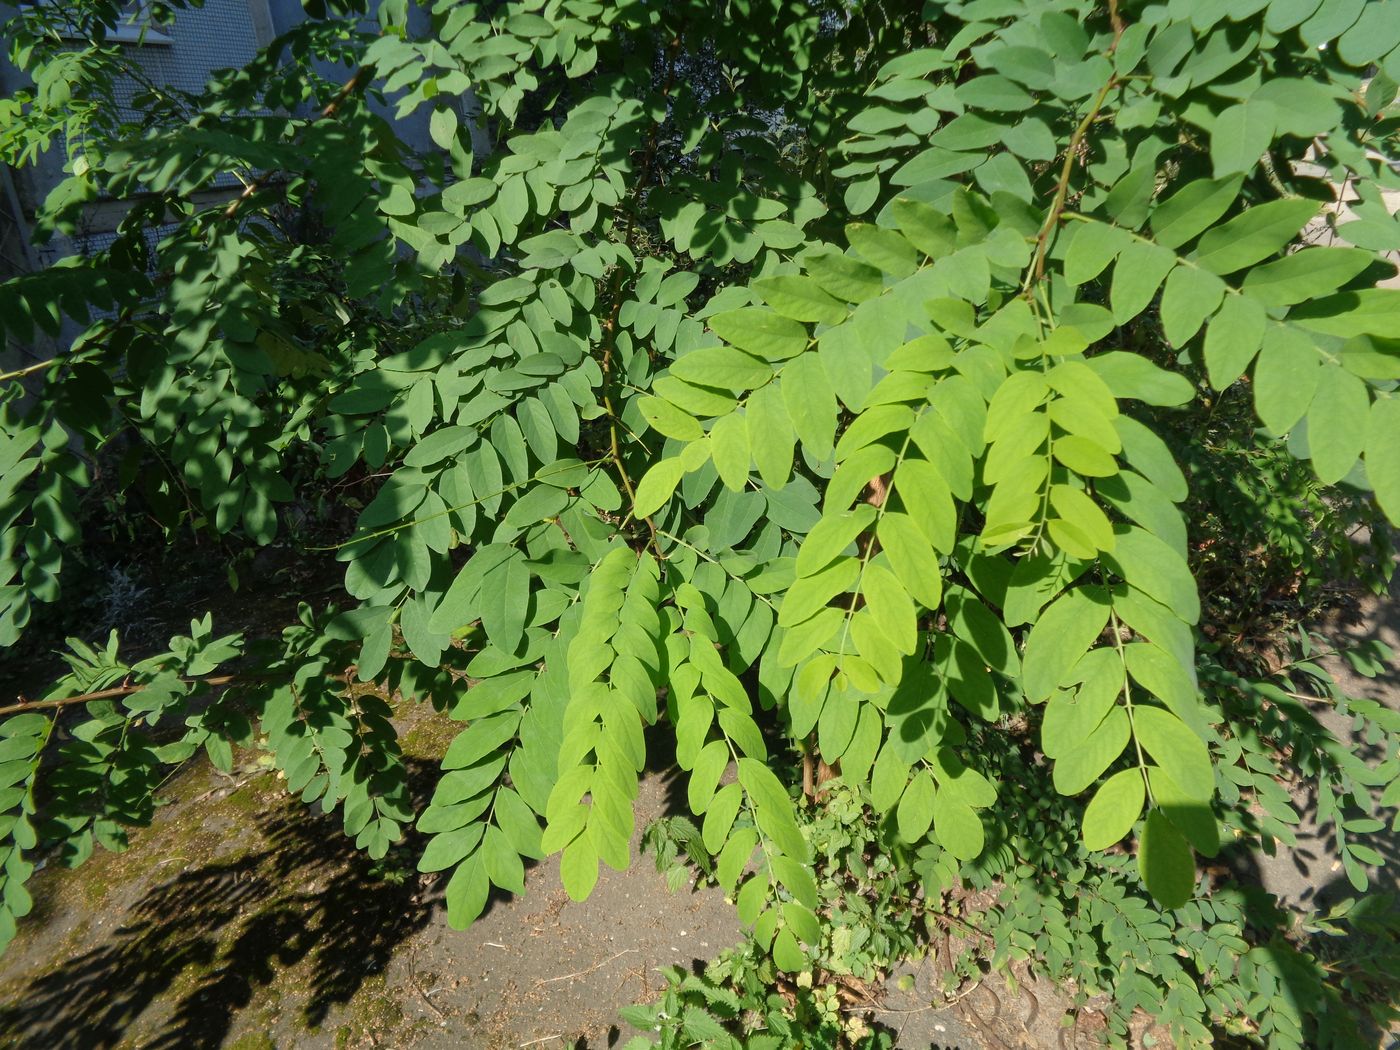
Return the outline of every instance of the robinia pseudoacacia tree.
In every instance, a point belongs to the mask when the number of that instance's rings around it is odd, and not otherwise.
[[[522,892],[524,861],[559,852],[567,892],[588,896],[602,865],[626,866],[648,727],[665,726],[718,877],[778,970],[807,970],[825,922],[795,801],[803,762],[856,788],[933,894],[985,859],[995,815],[1025,790],[990,769],[985,741],[1000,737],[1031,747],[1081,821],[1073,848],[1088,856],[1129,854],[1162,923],[1211,896],[1197,865],[1228,837],[1273,845],[1292,738],[1287,712],[1262,729],[1200,649],[1188,491],[1162,422],[1245,388],[1263,431],[1400,523],[1400,292],[1376,289],[1400,230],[1381,198],[1394,173],[1400,11],[1363,0],[971,0],[524,0],[486,3],[306,0],[307,21],[197,95],[146,82],[132,103],[116,91],[139,71],[109,33],[122,13],[118,0],[23,6],[5,34],[33,89],[0,103],[0,160],[22,166],[63,150],[69,172],[39,213],[41,235],[73,235],[95,199],[130,202],[114,244],[0,285],[0,325],[10,341],[56,345],[53,358],[0,376],[0,643],[18,645],[38,604],[62,602],[62,563],[83,537],[83,495],[95,464],[108,464],[167,526],[273,542],[287,505],[362,496],[357,524],[338,543],[350,605],[304,611],[270,649],[216,634],[206,617],[164,652],[128,665],[115,648],[75,647],[70,675],[0,725],[0,939],[31,906],[24,884],[40,851],[76,862],[148,818],[161,778],[201,749],[226,768],[237,745],[270,747],[291,791],[343,814],[346,832],[379,857],[415,823],[428,837],[420,868],[445,872],[450,921],[470,924],[493,887]],[[1377,811],[1400,802],[1395,721],[1375,705],[1352,709],[1383,745],[1369,764],[1330,736],[1301,758],[1352,880],[1363,886]],[[412,810],[386,695],[435,704],[462,723],[428,807]],[[413,151],[395,129],[425,110],[435,149]],[[1211,964],[1232,972],[1250,945]],[[156,0],[157,24],[185,4]],[[207,203],[232,175],[243,189]]]

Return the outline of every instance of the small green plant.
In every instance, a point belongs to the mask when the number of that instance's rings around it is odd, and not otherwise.
[[[742,949],[730,949],[698,975],[674,967],[664,971],[668,986],[656,1003],[623,1008],[622,1017],[629,1024],[647,1034],[635,1036],[624,1045],[629,1050],[651,1047],[672,1050],[699,1046],[721,1050],[891,1050],[894,1044],[891,1032],[871,1029],[859,1015],[847,1012],[837,983],[817,983],[807,970],[790,979],[779,977],[762,950],[751,942]]]

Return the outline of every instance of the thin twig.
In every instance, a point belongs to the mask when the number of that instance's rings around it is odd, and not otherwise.
[[[342,87],[335,97],[322,109],[313,122],[332,117],[361,84],[369,72],[370,66],[361,66]],[[232,200],[225,209],[224,218],[232,218],[244,203],[266,185],[274,173],[274,169],[269,169],[249,183],[240,195]]]
[[[227,792],[231,793],[246,785],[258,776],[272,771],[270,769],[260,770],[230,784],[225,784],[211,789],[192,799],[191,803],[197,803],[205,801],[222,792]]]
[[[626,949],[583,970],[548,979],[536,980],[536,987],[585,976],[597,970],[623,956],[629,954],[637,953],[640,949]]]
[[[1029,298],[1035,285],[1044,278],[1045,262],[1051,235],[1057,227],[1064,208],[1074,163],[1081,144],[1108,95],[1118,82],[1116,76],[1111,76],[1096,95],[1088,111],[1072,133],[1049,212],[1037,235],[1034,257],[1022,289],[1024,295]]]
[[[560,1034],[554,1034],[543,1037],[519,1044],[518,1047],[522,1050],[525,1048],[558,1039],[562,1040],[564,1036]]]
[[[422,999],[438,1016],[445,1026],[447,1021],[447,1014],[432,1001],[428,992],[423,989],[418,979],[416,964],[417,945],[415,944],[410,954],[409,964],[410,968],[409,977],[414,988]]]
[[[15,703],[0,707],[0,716],[29,711],[58,708],[81,703],[85,703],[126,696],[138,693],[148,688],[148,684],[116,687],[69,697],[35,701],[25,701],[22,697]],[[254,676],[244,676],[226,675],[207,678],[180,679],[181,684],[200,684],[217,687],[232,684],[241,679]]]
[[[609,388],[615,381],[613,374],[613,356],[617,339],[624,287],[624,271],[619,264],[614,273],[609,291],[611,302],[607,317],[602,321],[603,339],[600,365],[603,377],[602,400],[609,426],[609,454],[631,505],[635,507],[636,499],[635,487],[623,462],[618,437],[619,416],[614,406]],[[658,151],[660,126],[665,120],[664,111],[661,120],[651,125],[639,174],[626,208],[626,220],[621,243],[630,249],[641,198],[651,178],[655,158]],[[667,53],[667,74],[662,90],[663,104],[669,97],[675,83],[676,67],[675,59],[682,42],[678,32],[670,43]],[[665,559],[657,538],[657,528],[651,516],[643,516],[642,520],[649,530],[651,544],[659,559]]]
[[[31,374],[61,363],[59,358],[53,358],[12,371],[0,374],[0,382],[21,378]]]
[[[1088,111],[1072,133],[1050,208],[1045,221],[1037,235],[1034,257],[1022,289],[1023,294],[1030,298],[1034,287],[1043,279],[1046,256],[1050,238],[1059,223],[1066,201],[1073,165],[1082,143],[1109,94],[1120,82],[1114,73],[1097,93]],[[1114,34],[1106,53],[1110,57],[1114,54],[1126,27],[1119,14],[1117,0],[1109,0],[1109,14]]]

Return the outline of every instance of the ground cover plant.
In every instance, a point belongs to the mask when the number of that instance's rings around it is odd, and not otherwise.
[[[57,149],[68,173],[39,211],[40,236],[74,236],[93,200],[128,201],[114,244],[0,285],[0,324],[12,345],[54,348],[0,376],[0,643],[22,653],[64,601],[64,576],[113,504],[172,539],[195,534],[253,547],[316,519],[344,567],[344,601],[306,606],[279,638],[244,639],[193,608],[190,632],[130,662],[118,643],[72,642],[68,673],[41,694],[5,703],[0,731],[0,941],[32,907],[24,885],[38,856],[75,864],[147,820],[169,770],[200,753],[228,768],[236,748],[265,748],[301,799],[342,813],[347,835],[379,858],[413,825],[429,837],[419,869],[444,873],[450,921],[470,924],[495,888],[520,893],[527,862],[559,852],[565,889],[586,897],[603,865],[626,866],[649,726],[671,738],[694,821],[654,832],[668,863],[686,853],[733,896],[752,943],[629,1018],[668,1046],[879,1044],[840,1004],[840,979],[874,975],[956,924],[973,938],[949,974],[1021,963],[1112,1001],[1103,1036],[1123,1041],[1143,1013],[1183,1046],[1236,1037],[1271,1046],[1361,1045],[1393,1017],[1394,990],[1373,960],[1394,948],[1394,919],[1371,897],[1295,928],[1210,859],[1290,846],[1298,784],[1313,795],[1352,886],[1364,893],[1400,794],[1396,713],[1336,689],[1298,625],[1336,576],[1388,579],[1387,523],[1400,523],[1400,292],[1379,288],[1400,235],[1389,209],[1400,75],[1400,14],[1391,3],[749,0],[448,2],[306,0],[307,20],[197,95],[146,82],[130,101],[131,50],[106,38],[124,11],[116,0],[24,6],[5,29],[11,56],[34,88],[0,103],[0,159],[22,167]],[[429,806],[413,811],[387,698],[396,694],[462,721]],[[1389,657],[1372,644],[1347,655],[1372,675]],[[1323,710],[1353,718],[1355,738],[1328,728]],[[184,5],[154,0],[154,25]]]

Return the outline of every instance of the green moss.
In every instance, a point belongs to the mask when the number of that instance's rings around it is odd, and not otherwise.
[[[388,991],[382,974],[366,980],[348,1007],[350,1017],[336,1030],[335,1043],[337,1050],[358,1045],[372,1038],[377,1045],[385,1034],[398,1028],[404,1021],[404,1013],[396,997]]]
[[[445,714],[438,712],[425,704],[421,704],[406,712],[405,724],[400,728],[400,746],[406,756],[434,761],[440,759],[446,752],[448,746],[463,727],[460,723],[453,721]]]
[[[250,1032],[244,1034],[226,1045],[226,1050],[276,1050],[276,1045],[269,1035],[264,1032]]]

